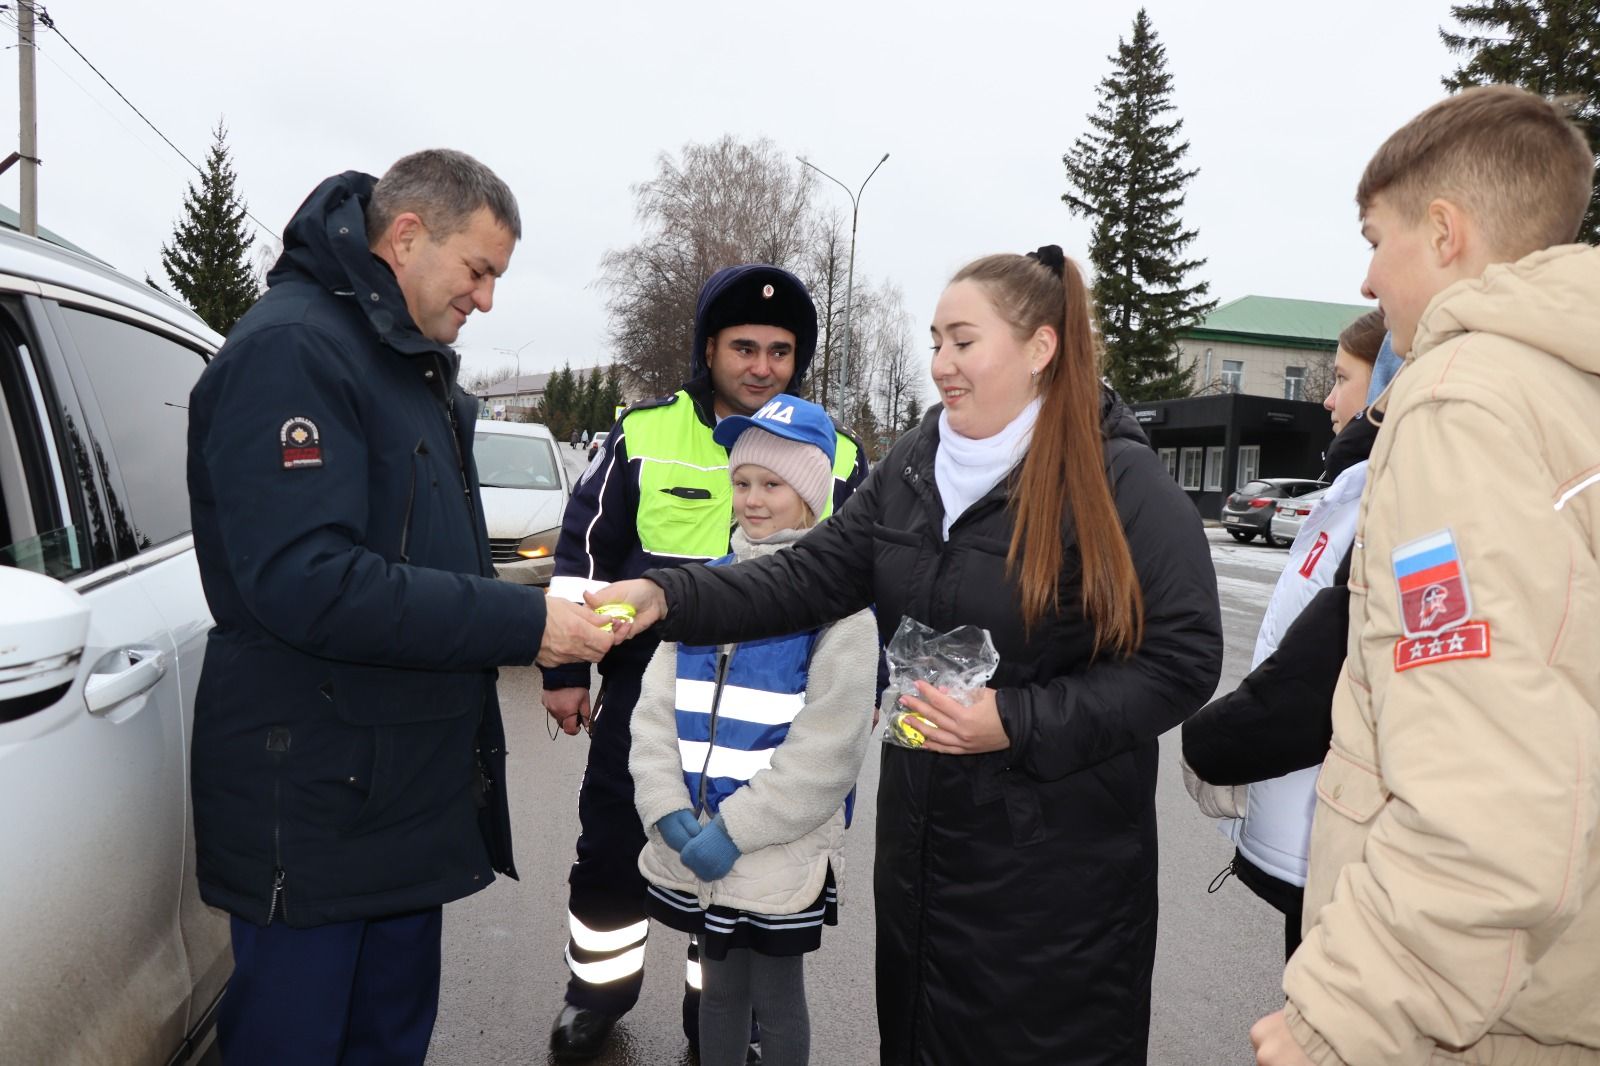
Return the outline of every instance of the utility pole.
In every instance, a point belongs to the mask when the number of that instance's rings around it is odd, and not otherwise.
[[[17,0],[18,27],[20,118],[19,153],[22,168],[20,174],[20,232],[31,236],[37,236],[37,173],[36,84],[34,34],[34,0]]]

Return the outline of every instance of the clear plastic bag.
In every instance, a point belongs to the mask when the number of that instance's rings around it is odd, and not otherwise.
[[[924,745],[927,731],[936,727],[899,704],[900,695],[919,696],[915,683],[920,680],[942,689],[959,703],[969,704],[993,673],[1000,659],[987,630],[970,624],[942,634],[906,616],[897,629],[886,650],[890,671],[890,683],[885,695],[883,743],[915,749]]]

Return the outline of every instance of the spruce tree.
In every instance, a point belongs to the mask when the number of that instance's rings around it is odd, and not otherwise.
[[[609,410],[604,407],[601,385],[601,374],[597,367],[580,378],[580,387],[581,397],[579,403],[583,421],[579,429],[586,429],[593,433],[610,426]]]
[[[561,370],[555,373],[548,379],[542,403],[540,420],[548,427],[558,440],[567,438],[573,428],[583,429],[578,408],[578,384],[569,364],[565,364]]]
[[[1063,157],[1070,189],[1062,198],[1073,214],[1093,220],[1089,257],[1095,273],[1094,291],[1109,380],[1125,399],[1137,401],[1185,396],[1192,390],[1192,370],[1179,364],[1178,335],[1215,307],[1206,283],[1185,284],[1186,278],[1206,261],[1181,257],[1198,232],[1184,227],[1178,213],[1185,200],[1184,188],[1197,171],[1180,166],[1189,144],[1178,139],[1183,123],[1173,115],[1171,76],[1165,71],[1165,53],[1143,8],[1136,15],[1131,40],[1119,40],[1112,71],[1101,83],[1097,109],[1088,119],[1090,128]]]
[[[1489,0],[1485,2],[1453,5],[1450,14],[1468,32],[1455,34],[1441,28],[1440,37],[1452,53],[1468,55],[1466,63],[1441,81],[1452,92],[1479,85],[1501,83],[1517,85],[1548,98],[1568,97],[1573,105],[1573,118],[1584,131],[1592,150],[1600,161],[1600,3],[1595,0]],[[1596,186],[1577,239],[1585,243],[1600,243],[1600,188]]]
[[[604,423],[608,427],[615,422],[618,407],[622,405],[622,389],[618,364],[613,361],[607,368],[602,390]]]
[[[245,226],[246,206],[236,190],[236,178],[226,145],[226,128],[219,123],[198,187],[191,183],[184,198],[182,219],[176,224],[171,244],[162,244],[162,267],[178,295],[214,330],[225,335],[261,294],[251,268],[249,254],[255,237]]]

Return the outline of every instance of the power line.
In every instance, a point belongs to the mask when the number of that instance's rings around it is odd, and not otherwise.
[[[192,160],[123,94],[64,34],[54,22],[50,15],[34,0],[18,0],[18,3],[32,7],[38,23],[56,34],[125,104],[193,169],[204,177],[205,171]],[[246,209],[245,214],[270,236],[282,243],[282,237]]]

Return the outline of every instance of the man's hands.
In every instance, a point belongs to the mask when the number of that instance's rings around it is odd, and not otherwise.
[[[588,688],[546,689],[542,695],[542,703],[560,730],[570,736],[576,735],[581,728],[589,728],[591,721],[591,707]]]
[[[584,592],[585,601],[591,609],[608,604],[625,603],[633,607],[636,613],[632,623],[619,623],[617,627],[622,640],[641,633],[667,614],[667,606],[664,593],[660,587],[653,582],[642,578],[611,584],[595,592]]]
[[[1284,1011],[1280,1010],[1259,1020],[1250,1030],[1250,1038],[1256,1053],[1256,1066],[1315,1066],[1296,1041],[1287,1023]]]
[[[536,662],[545,668],[579,661],[598,662],[611,648],[618,638],[616,634],[602,629],[610,620],[597,615],[590,609],[563,599],[545,594],[546,617],[545,625]]]

